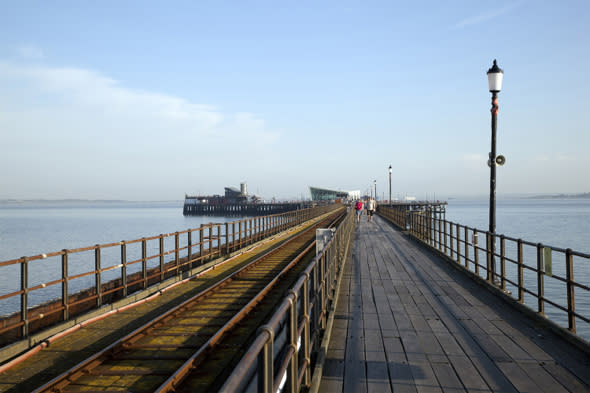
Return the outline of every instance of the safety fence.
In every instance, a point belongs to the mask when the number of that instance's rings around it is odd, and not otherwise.
[[[534,311],[583,338],[590,339],[590,254],[575,251],[532,242],[465,226],[439,218],[427,207],[420,210],[411,211],[401,206],[378,206],[378,213],[415,238],[426,244],[511,296]],[[581,311],[576,311],[576,305],[580,306]],[[577,322],[584,323],[577,326]]]
[[[256,242],[333,210],[342,205],[325,205],[278,214],[250,218],[224,223],[204,224],[197,228],[138,239],[64,250],[0,262],[0,275],[3,279],[0,288],[0,326],[0,347],[28,337],[34,333],[55,324],[73,319],[77,316],[139,292],[173,277],[180,279],[190,274],[192,269],[208,261],[227,255]]]
[[[309,387],[311,383],[311,371],[313,355],[318,353],[323,332],[326,327],[328,311],[334,299],[337,280],[349,250],[355,223],[354,214],[351,211],[337,228],[331,239],[305,270],[267,323],[260,327],[253,342],[222,388],[220,392],[233,392],[254,391],[265,393],[281,391],[290,392],[298,392],[302,386]]]

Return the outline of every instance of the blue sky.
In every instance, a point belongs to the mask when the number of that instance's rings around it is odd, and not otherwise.
[[[283,199],[309,197],[308,186],[366,191],[376,179],[379,197],[388,189],[388,165],[393,165],[393,196],[446,197],[489,193],[490,103],[486,73],[495,57],[505,73],[498,122],[498,153],[506,156],[507,164],[498,170],[498,194],[577,192],[590,192],[590,139],[587,116],[590,99],[590,1],[568,1],[333,2],[191,1],[11,2],[3,2],[0,27],[0,198],[70,198],[152,200],[182,199],[185,193],[223,193],[223,187],[248,182],[249,192]]]

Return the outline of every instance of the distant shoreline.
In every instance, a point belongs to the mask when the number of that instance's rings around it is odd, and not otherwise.
[[[526,197],[526,199],[590,199],[590,191],[589,193],[569,194],[562,194],[542,195],[538,195],[534,196]]]

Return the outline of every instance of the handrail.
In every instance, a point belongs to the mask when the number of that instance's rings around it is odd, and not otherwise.
[[[15,286],[20,282],[20,288],[0,292],[0,305],[9,310],[0,320],[0,347],[28,337],[32,334],[54,324],[66,321],[87,312],[118,300],[171,278],[180,279],[183,274],[208,261],[231,254],[254,243],[333,210],[341,205],[325,205],[264,216],[260,216],[223,223],[202,224],[200,227],[135,239],[51,252],[4,261],[0,261],[0,276],[14,276]]]
[[[587,303],[590,296],[590,283],[586,284],[576,281],[574,275],[575,267],[582,264],[590,270],[590,254],[537,243],[473,228],[443,219],[427,208],[410,211],[401,206],[378,206],[378,213],[415,238],[514,298],[540,315],[546,317],[575,334],[577,333],[577,322],[590,323],[590,315],[583,315],[576,310],[576,289],[584,291],[579,298],[583,297]],[[545,288],[551,286],[551,299]],[[485,264],[480,263],[480,256],[485,256]],[[493,249],[493,244],[499,244],[499,249]],[[553,260],[563,262],[554,265]],[[590,329],[590,325],[585,325],[585,329]]]

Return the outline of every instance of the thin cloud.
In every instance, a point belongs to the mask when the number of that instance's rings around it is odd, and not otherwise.
[[[496,18],[507,13],[515,8],[519,6],[524,2],[520,1],[500,8],[496,10],[486,12],[482,14],[477,15],[466,18],[455,24],[452,28],[455,29],[460,29],[469,26],[471,26],[486,22]]]
[[[26,45],[27,46],[22,46],[18,48],[17,49],[17,53],[18,53],[20,57],[27,59],[36,59],[36,60],[45,58],[45,55],[42,49],[38,48],[38,47]]]

